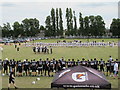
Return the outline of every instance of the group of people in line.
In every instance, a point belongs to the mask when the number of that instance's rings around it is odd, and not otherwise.
[[[53,52],[53,50],[51,46],[49,48],[46,46],[35,46],[33,47],[33,51],[36,55],[36,53],[43,53],[52,54]]]
[[[23,44],[27,47],[34,46],[47,46],[60,47],[104,47],[108,46],[111,47],[118,46],[118,43],[114,42],[95,42],[97,41],[89,42],[84,42],[80,41],[82,42],[64,42],[50,43],[37,42],[35,43],[27,43]]]
[[[111,75],[109,76],[113,75],[117,77],[119,69],[120,64],[120,60],[119,62],[118,59],[114,59],[114,61],[110,55],[110,59],[107,61],[106,62],[102,59],[99,60],[95,58],[93,59],[89,59],[89,60],[82,58],[82,60],[77,60],[77,61],[73,59],[71,59],[65,60],[62,56],[62,58],[58,60],[54,58],[52,59],[46,58],[46,60],[41,59],[37,60],[33,59],[31,60],[25,59],[24,61],[20,60],[17,61],[13,59],[8,60],[7,58],[4,60],[0,60],[0,69],[4,74],[8,74],[8,70],[10,73],[13,69],[14,71],[14,75],[17,76],[53,76],[55,72],[58,72],[67,68],[76,66],[80,65],[88,67],[93,68],[100,71],[105,73],[105,75]]]

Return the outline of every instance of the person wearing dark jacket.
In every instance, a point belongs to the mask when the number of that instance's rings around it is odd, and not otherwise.
[[[10,90],[10,85],[13,84],[16,90],[17,89],[19,88],[15,85],[15,80],[14,71],[13,69],[10,73],[9,78],[8,90]]]

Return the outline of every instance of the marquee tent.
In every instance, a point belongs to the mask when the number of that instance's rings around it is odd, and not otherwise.
[[[111,83],[109,83],[103,73],[100,72],[94,69],[86,67],[80,65],[78,66],[77,66],[69,68],[66,69],[56,73],[56,75],[55,75],[52,83],[51,84],[51,88],[55,88],[53,87],[60,88],[84,88],[99,89],[111,89]]]

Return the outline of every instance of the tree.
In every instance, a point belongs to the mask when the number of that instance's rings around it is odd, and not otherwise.
[[[74,35],[73,24],[73,18],[72,9],[70,7],[69,12],[70,20],[69,18],[70,24],[70,35],[74,36],[72,35]]]
[[[42,24],[40,27],[40,30],[45,30],[45,28]]]
[[[72,9],[71,8],[67,8],[66,11],[66,15],[67,27],[66,35],[70,36],[68,35],[74,35],[73,24],[73,18]]]
[[[14,37],[23,36],[24,34],[23,28],[22,28],[21,24],[18,23],[20,22],[14,22],[13,26],[14,36]]]
[[[56,8],[56,34],[58,37],[59,33],[59,19],[58,12],[58,8]]]
[[[110,26],[110,31],[112,32],[113,36],[119,36],[120,38],[120,19],[119,18],[115,19],[115,17],[112,21],[112,22]]]
[[[60,7],[59,9],[59,35],[62,36],[63,36],[63,24],[62,15],[62,11]]]
[[[35,19],[37,18],[32,19],[34,18],[27,19],[27,18],[23,20],[22,23],[23,29],[26,37],[27,36],[35,36],[38,32],[39,34],[40,29],[39,31],[39,20]]]
[[[67,28],[66,35],[68,35],[69,37],[70,33],[70,22],[69,18],[70,20],[69,14],[69,10],[70,9],[66,8],[66,16]]]
[[[47,16],[46,19],[45,23],[46,25],[45,29],[46,27],[45,32],[45,36],[49,37],[52,36],[52,31],[53,33],[52,29],[51,20],[50,21],[50,16]]]
[[[103,36],[105,33],[105,24],[103,18],[101,16],[97,15],[96,17],[95,15],[95,26],[94,24],[95,31],[94,35],[97,36]]]
[[[84,30],[83,35],[88,36],[89,32],[90,32],[89,29],[89,18],[90,17],[86,16],[84,18]]]
[[[56,30],[55,17],[55,11],[53,7],[51,10],[51,20],[52,30],[52,34],[51,32],[52,36],[54,36],[55,38],[56,34]]]
[[[77,24],[76,20],[75,11],[73,11],[74,17],[74,29],[72,30],[74,30],[73,34],[76,35],[77,35]]]
[[[91,36],[94,36],[95,34],[95,27],[94,29],[95,23],[95,18],[92,14],[92,16],[89,16],[90,24],[90,28],[89,26]]]
[[[79,13],[79,22],[80,28],[79,26],[78,34],[79,36],[84,34],[84,29],[83,24],[84,26],[84,20],[82,16],[82,13]]]
[[[11,33],[12,29],[11,28],[10,23],[7,22],[7,24],[3,24],[2,31],[2,37],[10,37],[14,35]]]

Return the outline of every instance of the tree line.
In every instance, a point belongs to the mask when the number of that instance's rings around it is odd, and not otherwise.
[[[39,24],[40,21],[38,19],[34,18],[25,18],[21,23],[17,21],[12,24],[14,25],[9,25],[11,24],[7,22],[6,25],[4,22],[3,26],[0,26],[0,30],[2,30],[2,37],[31,37],[29,36],[33,37],[37,35],[42,29],[44,32],[46,37],[53,37],[58,36],[63,37],[64,35],[69,36],[101,36],[106,35],[106,32],[105,23],[102,17],[103,16],[98,15],[96,16],[92,15],[83,17],[82,13],[80,11],[79,15],[78,20],[79,18],[79,24],[77,21],[76,12],[74,11],[70,8],[66,8],[65,18],[64,22],[65,20],[66,26],[66,30],[63,26],[63,16],[62,9],[60,8],[52,8],[50,12],[50,15],[47,16],[45,20],[45,26]],[[115,19],[114,17],[110,26],[110,32],[111,32],[113,36],[119,36],[120,34],[120,20],[119,18]]]

